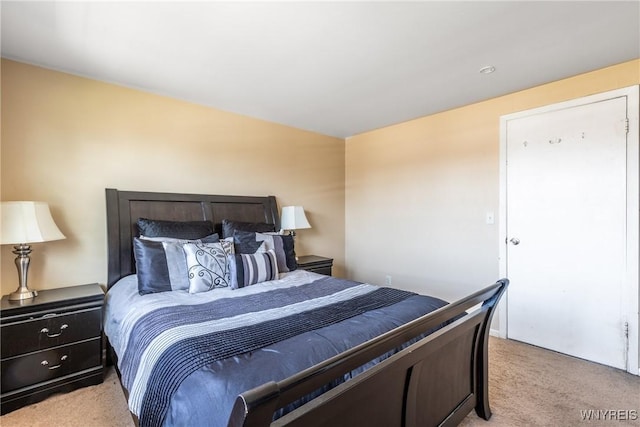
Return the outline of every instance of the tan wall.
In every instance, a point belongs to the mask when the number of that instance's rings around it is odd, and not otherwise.
[[[379,284],[385,283],[385,275],[391,275],[393,286],[427,293],[449,299],[454,299],[498,279],[499,271],[498,249],[499,163],[499,117],[503,115],[640,83],[640,59],[571,78],[348,138],[346,142],[346,252],[348,278]],[[485,223],[486,212],[495,212],[497,222],[492,226]]]
[[[126,190],[248,195],[276,195],[279,206],[297,203],[304,206],[313,229],[298,232],[297,249],[300,254],[312,253],[334,257],[337,274],[342,274],[344,265],[344,144],[342,140],[171,99],[2,59],[1,200],[41,200],[50,203],[53,217],[67,240],[34,245],[29,280],[32,288],[40,289],[94,282],[105,283],[107,267],[104,189],[108,187]],[[2,248],[1,290],[3,295],[17,288],[17,275],[10,246]]]
[[[341,140],[167,98],[2,59],[1,200],[43,200],[50,203],[55,220],[68,239],[34,246],[29,282],[37,289],[106,280],[106,249],[104,187],[132,190],[257,195],[276,194],[279,205],[304,204],[314,229],[299,231],[298,252],[335,256],[338,275],[381,284],[391,274],[393,285],[453,299],[496,279],[498,272],[498,175],[499,119],[501,115],[640,83],[640,60],[634,61],[349,138],[346,144]],[[2,247],[1,294],[12,292],[18,283],[10,247]],[[496,225],[485,225],[486,211],[496,213]]]

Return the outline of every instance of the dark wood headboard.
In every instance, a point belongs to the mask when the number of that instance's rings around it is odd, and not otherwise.
[[[280,227],[280,220],[275,196],[235,196],[121,191],[114,189],[106,189],[108,261],[108,277],[107,286],[111,287],[118,279],[136,272],[132,248],[133,238],[138,236],[137,219],[141,217],[152,219],[181,221],[200,220],[211,220],[217,233],[221,233],[221,223],[223,219],[252,222],[265,222],[274,225],[277,231]]]

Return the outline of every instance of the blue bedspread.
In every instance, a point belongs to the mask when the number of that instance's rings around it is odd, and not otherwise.
[[[135,309],[126,313],[109,307],[123,298],[109,296],[118,286],[108,293],[105,330],[110,339],[113,334],[123,384],[129,392],[129,406],[131,411],[139,416],[141,426],[178,425],[225,426],[236,395],[270,380],[278,381],[369,339],[444,305],[444,301],[403,291],[305,273],[300,280],[277,281],[252,287],[251,291],[237,290],[212,296],[212,300],[187,300],[182,296],[175,295],[178,302],[164,305],[146,297],[134,298],[137,303],[151,303],[151,308]]]

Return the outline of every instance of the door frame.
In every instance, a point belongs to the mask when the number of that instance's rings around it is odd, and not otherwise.
[[[499,267],[500,277],[508,277],[507,261],[507,202],[506,198],[507,180],[506,168],[507,154],[507,123],[512,120],[542,113],[546,113],[624,96],[627,97],[628,132],[627,141],[627,202],[626,247],[626,276],[622,291],[623,298],[622,313],[629,325],[627,364],[627,372],[640,376],[640,305],[639,276],[640,236],[640,131],[639,127],[640,105],[640,86],[636,85],[619,89],[506,115],[500,117],[499,182]],[[493,333],[502,338],[507,338],[508,325],[507,306],[509,289],[498,306],[498,329]],[[512,286],[518,286],[515,282]]]

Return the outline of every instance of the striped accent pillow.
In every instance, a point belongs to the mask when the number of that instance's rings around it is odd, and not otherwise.
[[[266,281],[273,280],[278,278],[278,266],[275,252],[272,250],[260,252],[253,254],[239,254],[229,255],[229,262],[231,277],[230,288],[235,289],[249,286],[258,283]]]

